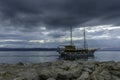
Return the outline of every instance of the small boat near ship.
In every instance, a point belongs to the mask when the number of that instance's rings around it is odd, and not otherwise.
[[[69,45],[65,45],[59,46],[57,51],[60,55],[60,58],[68,60],[82,59],[88,59],[90,57],[94,57],[94,52],[99,49],[94,49],[96,48],[92,49],[88,48],[87,45],[86,39],[86,35],[85,26],[84,29],[84,47],[82,48],[78,48],[73,44],[72,33],[72,28],[71,26],[70,33],[70,40],[71,38],[70,43]]]

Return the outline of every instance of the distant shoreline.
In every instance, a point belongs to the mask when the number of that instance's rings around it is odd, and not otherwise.
[[[56,51],[58,49],[54,48],[0,48],[0,51]]]
[[[97,50],[100,51],[120,51],[120,50]]]
[[[0,51],[57,51],[57,48],[0,48]],[[104,49],[102,50],[97,50],[100,51],[120,51],[119,49]]]

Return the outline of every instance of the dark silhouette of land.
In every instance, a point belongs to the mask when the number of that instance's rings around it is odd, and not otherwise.
[[[120,48],[103,48],[105,49],[100,49],[100,51],[120,51]]]
[[[57,48],[0,48],[0,51],[57,51]],[[104,49],[100,49],[97,51],[120,51],[120,48],[105,48]]]
[[[0,48],[0,51],[56,51],[58,49],[54,48]]]

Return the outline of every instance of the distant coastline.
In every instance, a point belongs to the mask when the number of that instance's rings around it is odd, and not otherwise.
[[[105,49],[101,49],[98,51],[120,51],[120,48],[106,48]]]
[[[58,49],[54,48],[0,48],[0,51],[56,51]]]
[[[0,51],[57,51],[57,48],[0,48]],[[120,51],[120,49],[118,48],[108,48],[104,49],[100,49],[97,51]]]
[[[100,51],[120,51],[120,50],[97,50]]]

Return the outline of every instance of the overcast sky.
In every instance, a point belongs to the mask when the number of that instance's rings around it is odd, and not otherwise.
[[[74,44],[80,47],[84,46],[83,45],[83,27],[86,27],[87,41],[89,47],[103,48],[110,47],[120,47],[120,0],[0,0],[0,47],[14,47],[12,48],[19,47],[25,48],[32,47],[56,47],[60,45],[69,44],[69,39],[70,41],[69,34],[69,30],[72,25],[73,28],[73,36]]]

